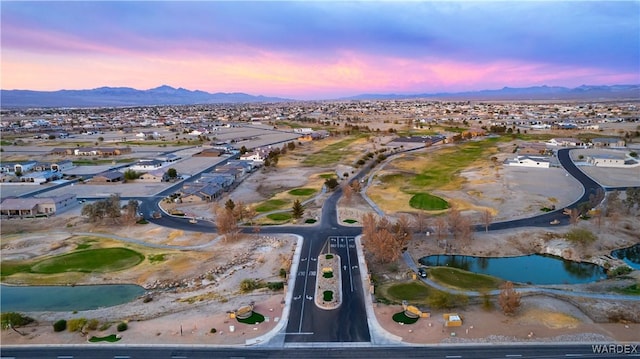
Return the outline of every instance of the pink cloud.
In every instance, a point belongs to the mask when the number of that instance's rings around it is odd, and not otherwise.
[[[311,58],[247,47],[239,47],[234,51],[219,51],[216,55],[189,50],[193,45],[175,50],[168,48],[166,53],[149,53],[116,49],[111,47],[84,43],[74,38],[57,38],[53,37],[41,41],[53,41],[50,46],[55,49],[64,48],[75,50],[71,53],[60,51],[34,52],[14,46],[3,50],[2,69],[2,87],[6,89],[16,88],[44,90],[92,88],[102,86],[127,86],[143,89],[165,84],[214,92],[239,92],[306,99],[345,96],[363,93],[414,93],[460,91],[499,88],[505,86],[520,87],[546,84],[551,85],[615,83],[638,83],[637,74],[610,73],[596,68],[560,67],[542,63],[530,63],[502,60],[483,63],[464,62],[435,58],[415,59],[380,57],[353,52],[331,53],[331,59]],[[35,34],[27,34],[25,40],[34,41]]]

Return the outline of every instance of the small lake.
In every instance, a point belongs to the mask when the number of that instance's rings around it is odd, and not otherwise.
[[[630,247],[612,251],[611,255],[616,258],[621,259],[631,267],[637,270],[640,270],[640,243]]]
[[[526,256],[508,257],[480,257],[457,255],[433,255],[420,258],[419,262],[424,265],[431,266],[449,266],[472,272],[490,275],[514,282],[536,284],[575,284],[592,282],[606,278],[605,270],[599,266],[589,263],[569,261],[558,257],[535,254]]]
[[[12,311],[79,311],[97,309],[127,303],[145,294],[145,288],[135,285],[98,285],[76,286],[16,286],[0,285],[0,303],[3,312]]]

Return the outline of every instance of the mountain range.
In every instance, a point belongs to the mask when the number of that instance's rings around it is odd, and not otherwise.
[[[178,105],[232,103],[259,103],[297,101],[292,99],[251,95],[244,93],[210,93],[198,90],[195,91],[163,85],[159,87],[146,90],[139,90],[127,87],[106,87],[84,90],[37,91],[25,90],[0,90],[0,108],[48,107],[108,107],[158,105]],[[574,88],[542,86],[519,88],[505,87],[501,89],[451,93],[395,94],[365,94],[340,98],[339,100],[427,99],[440,100],[589,100],[640,99],[640,85],[630,85],[592,86],[584,85]]]
[[[93,89],[83,90],[38,91],[24,90],[0,90],[0,104],[1,108],[48,107],[109,107],[155,105],[181,105],[227,103],[283,102],[291,100],[274,97],[255,96],[244,93],[210,93],[198,90],[193,91],[182,88],[175,88],[165,85],[146,90],[139,90],[127,87],[102,87]]]
[[[609,86],[605,85],[595,86],[583,85],[575,88],[571,88],[554,86],[539,86],[520,88],[505,87],[501,89],[493,90],[486,90],[450,93],[397,94],[365,94],[343,98],[345,100],[405,99],[419,99],[419,98],[439,100],[593,100],[626,99],[640,99],[640,85],[613,85]]]

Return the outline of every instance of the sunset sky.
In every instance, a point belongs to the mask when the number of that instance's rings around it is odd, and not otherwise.
[[[85,89],[107,86],[147,89],[163,85],[212,92],[235,92],[300,99],[326,99],[365,93],[432,93],[544,85],[573,87],[583,85],[640,84],[640,1],[571,1],[413,2],[345,1],[297,2],[200,1],[195,2],[145,1],[139,2],[119,1],[27,2],[1,1],[1,89],[57,90],[62,89]]]

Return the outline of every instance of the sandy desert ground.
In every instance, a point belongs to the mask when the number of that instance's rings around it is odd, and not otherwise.
[[[259,337],[277,325],[282,317],[285,293],[258,292],[247,295],[238,293],[239,283],[244,277],[272,279],[286,260],[290,260],[297,238],[253,236],[231,245],[198,233],[174,231],[152,225],[117,228],[92,228],[76,215],[80,214],[78,208],[46,221],[49,228],[63,228],[54,235],[44,234],[40,224],[24,220],[3,222],[2,260],[46,253],[52,250],[52,244],[70,236],[72,232],[110,232],[115,235],[163,244],[182,245],[203,245],[202,249],[190,252],[197,261],[178,256],[164,268],[149,272],[145,267],[124,273],[84,277],[78,284],[123,282],[140,284],[148,288],[179,283],[178,289],[153,291],[153,301],[145,304],[142,299],[124,305],[92,311],[73,313],[41,312],[29,314],[39,322],[21,329],[27,335],[21,336],[12,331],[2,331],[2,344],[67,343],[85,343],[87,338],[77,333],[53,333],[52,321],[77,317],[94,318],[106,321],[129,320],[129,330],[122,333],[122,343],[172,343],[241,344]],[[461,309],[465,325],[454,330],[442,328],[442,312],[433,312],[431,318],[423,319],[411,326],[401,326],[390,319],[400,309],[396,306],[375,305],[375,312],[378,321],[386,331],[411,343],[550,341],[640,341],[640,325],[632,322],[602,323],[602,318],[593,315],[604,303],[579,303],[543,296],[523,298],[523,305],[514,317],[506,317],[497,310],[487,312],[474,305]],[[524,172],[520,169],[503,168],[498,182],[488,171],[468,171],[462,174],[469,179],[463,191],[451,194],[480,207],[492,206],[498,208],[498,219],[528,216],[539,212],[537,205],[555,199],[558,206],[566,205],[581,194],[581,189],[559,169]],[[621,219],[631,229],[619,230],[605,226],[601,229],[590,227],[599,237],[598,243],[580,251],[562,251],[562,243],[547,240],[546,230],[523,229],[519,232],[478,234],[470,244],[457,249],[462,254],[489,255],[514,255],[556,250],[567,256],[596,258],[616,248],[626,247],[638,242],[638,218]],[[317,170],[304,167],[254,173],[229,196],[235,201],[257,203],[267,198],[261,193],[306,186]],[[267,322],[252,327],[229,320],[227,312],[250,302],[257,302],[256,310],[269,318]],[[341,200],[339,208],[341,219],[358,219],[371,208],[356,195],[350,203]],[[422,236],[416,236],[408,249],[414,258],[440,251],[436,243]],[[212,218],[211,205],[189,205],[189,212],[205,218]],[[307,216],[317,216],[322,202],[322,197],[306,209]],[[640,312],[640,306],[636,303],[620,305],[620,310]],[[96,335],[115,334],[115,325],[106,331],[90,333]],[[482,196],[468,195],[471,190],[482,192]],[[556,228],[550,231],[561,233],[568,228]],[[600,173],[602,180],[606,182],[608,173]],[[556,186],[547,186],[548,181],[563,184]],[[537,204],[522,208],[523,202]],[[275,187],[264,190],[265,182]],[[491,198],[504,198],[509,200],[495,201]],[[196,301],[190,304],[185,298],[191,298]],[[217,328],[215,335],[210,333],[211,328]],[[72,223],[73,227],[66,229],[66,223]],[[231,332],[229,325],[234,325],[235,331]]]

